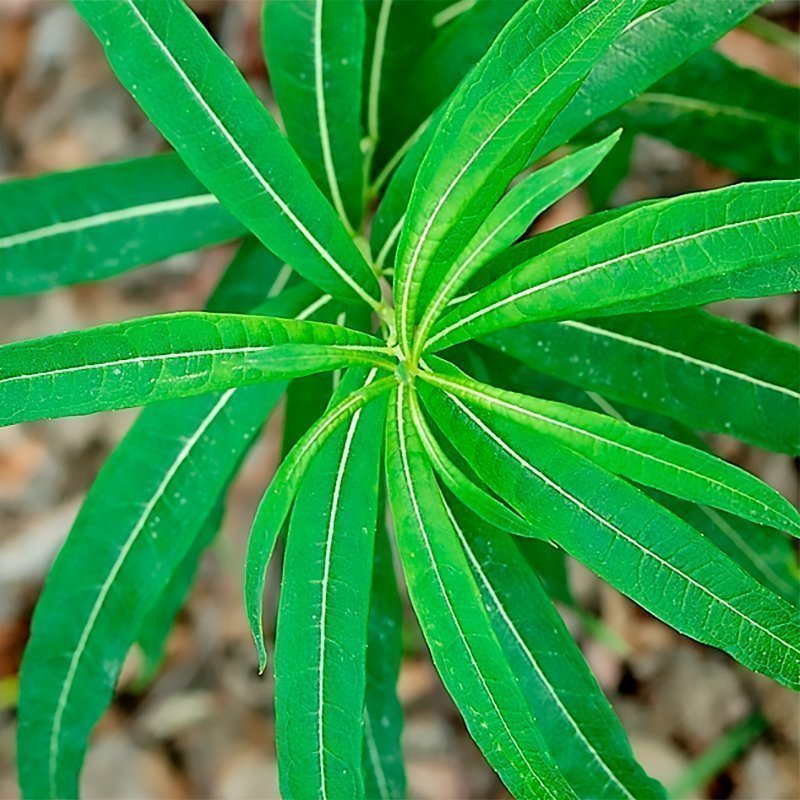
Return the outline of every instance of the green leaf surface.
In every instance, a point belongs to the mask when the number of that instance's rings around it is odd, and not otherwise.
[[[281,380],[359,363],[391,365],[379,340],[338,326],[276,318],[196,312],[185,312],[135,320],[0,347],[0,426],[31,420],[82,414],[129,407],[273,380]]]
[[[74,797],[89,732],[108,704],[127,650],[138,638],[153,666],[167,629],[169,613],[181,602],[180,593],[211,520],[220,508],[220,497],[244,455],[284,390],[280,382],[158,404],[144,410],[102,469],[55,564],[36,611],[29,650],[22,668],[18,749],[25,764],[19,775],[25,797]],[[263,299],[280,278],[280,264],[262,248],[258,260],[263,271],[261,288],[246,295],[224,289],[254,263],[254,254],[234,258],[215,297],[219,306],[240,309]],[[316,291],[309,287],[268,301],[271,313],[291,316],[302,311]]]
[[[104,279],[171,256],[236,238],[244,229],[193,176],[175,155],[160,155],[32,178],[15,180],[0,184],[0,207],[4,208],[0,224],[0,296],[13,296],[40,292],[69,284]]]
[[[699,3],[695,0],[675,0],[658,8],[645,10],[612,45],[590,74],[575,96],[550,127],[534,152],[532,160],[536,160],[567,141],[589,125],[640,95],[658,80],[672,72],[693,55],[708,47],[764,4],[764,0],[731,0]]]
[[[386,528],[384,501],[382,496],[375,539],[367,636],[363,758],[364,796],[378,800],[400,800],[407,796],[401,737],[403,726],[403,713],[397,694],[397,684],[402,661],[403,649],[402,635],[403,609],[395,572],[391,545]]]
[[[167,642],[176,618],[185,602],[196,576],[202,556],[219,531],[224,509],[221,503],[211,514],[201,528],[181,561],[174,570],[169,580],[146,615],[137,640],[137,644],[143,656],[143,667],[137,679],[137,686],[145,686],[155,677],[165,657]]]
[[[800,358],[797,347],[751,328],[697,310],[626,316],[593,320],[537,324],[490,335],[485,342],[533,368],[635,407],[664,414],[691,427],[726,434],[777,452],[800,453],[800,434],[797,423],[800,393],[797,365]]]
[[[291,144],[300,156],[317,184],[331,201],[341,219],[352,229],[357,228],[362,220],[363,178],[360,118],[353,110],[361,107],[363,58],[365,41],[365,18],[363,0],[266,0],[263,9],[262,36],[271,82]]]
[[[738,66],[715,51],[706,51],[696,55],[623,108],[598,124],[598,131],[608,131],[618,127],[664,139],[709,161],[751,177],[786,179],[796,178],[800,171],[800,121],[796,110],[800,105],[800,88],[779,82],[757,72]]]
[[[430,328],[448,303],[462,286],[468,282],[491,258],[507,248],[523,235],[538,216],[588,177],[619,140],[620,132],[616,131],[598,143],[585,148],[535,172],[516,185],[499,201],[461,254],[451,266],[443,278],[441,285],[427,291],[423,285],[419,301],[420,307],[426,309],[421,319],[417,333],[417,340],[423,343]]]
[[[458,398],[450,400],[429,392],[425,401],[446,436],[457,438],[481,477],[519,511],[551,531],[558,544],[612,585],[682,633],[724,650],[750,669],[762,673],[787,686],[800,689],[800,630],[795,609],[755,580],[701,534],[622,479],[610,474],[584,457],[530,430],[512,440],[502,435]]]
[[[363,797],[362,754],[363,745],[366,654],[373,548],[378,506],[378,485],[381,457],[380,442],[385,420],[385,402],[376,401],[359,410],[322,445],[302,479],[289,526],[282,576],[275,653],[276,700],[275,705],[280,783],[283,797]],[[363,384],[367,373],[361,369],[360,380]]]
[[[640,5],[641,1],[596,0],[558,32],[538,42],[533,24],[537,12],[535,4],[524,6],[506,27],[448,104],[418,173],[398,249],[397,302],[397,324],[399,344],[408,351],[416,318],[416,302],[424,279],[437,286],[449,264],[468,243],[514,176],[518,173],[548,124],[571,96],[597,59],[623,28]]]
[[[396,115],[404,111],[409,102],[398,103],[396,98],[405,97],[414,86],[409,80],[409,72],[415,68],[421,56],[436,37],[437,31],[434,22],[436,14],[448,6],[450,0],[427,0],[423,2],[409,2],[405,0],[365,0],[367,27],[367,45],[365,51],[364,82],[364,119],[371,165],[367,177],[390,161],[403,146],[403,131],[396,126]],[[415,112],[421,111],[416,105]],[[411,129],[405,133],[411,135]],[[412,122],[412,129],[417,126]]]
[[[425,379],[450,396],[460,396],[474,411],[476,405],[493,428],[503,433],[524,430],[534,430],[556,439],[572,450],[593,461],[609,472],[680,498],[722,509],[746,519],[800,535],[800,516],[791,504],[776,491],[749,473],[716,457],[706,451],[689,446],[607,415],[503,390],[465,378],[426,374]]]
[[[379,292],[376,280],[333,210],[269,114],[227,56],[223,53],[187,6],[179,0],[111,0],[101,3],[90,0],[73,0],[73,4],[101,41],[114,72],[193,173],[218,197],[221,203],[279,257],[325,291],[347,302],[360,300],[375,306]]]
[[[487,525],[456,502],[448,501],[448,516],[468,559],[469,566],[506,657],[529,705],[534,712],[557,765],[579,797],[642,799],[666,797],[664,790],[645,774],[634,758],[622,727],[542,585],[509,535]]]
[[[355,387],[347,394],[344,389],[351,390],[347,384],[343,384],[344,399],[331,406],[297,443],[281,463],[258,508],[249,539],[245,569],[245,603],[251,629],[257,647],[261,672],[266,668],[267,656],[263,630],[263,593],[267,568],[278,537],[285,522],[309,465],[325,443],[336,430],[369,402],[389,390],[395,381],[392,377],[375,379],[378,371],[372,369],[368,376],[368,384],[359,389]]]
[[[473,738],[513,795],[522,798],[575,797],[557,770],[502,651],[446,510],[445,504],[419,438],[415,435],[408,405],[415,400],[404,384],[400,384],[390,403],[386,445],[389,494],[398,544],[409,594],[439,674],[461,712]]]
[[[709,299],[692,291],[691,284],[760,266],[782,270],[800,254],[800,181],[776,181],[740,185],[648,204],[568,240],[515,267],[501,279],[458,306],[437,325],[428,345],[438,349],[496,330],[535,321],[587,316],[609,306],[627,309],[626,302],[653,298],[658,308],[658,296],[672,289],[684,287],[683,303],[698,306]]]

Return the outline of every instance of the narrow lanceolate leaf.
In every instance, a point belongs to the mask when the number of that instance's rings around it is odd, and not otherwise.
[[[458,439],[482,478],[519,511],[551,529],[559,545],[623,593],[684,634],[724,650],[752,670],[763,673],[786,686],[800,688],[800,628],[794,608],[751,577],[704,536],[631,485],[578,454],[533,431],[512,443],[458,398],[448,399],[433,395],[425,399],[446,435]]]
[[[357,110],[361,108],[362,70],[365,36],[365,18],[362,0],[267,0],[264,6],[262,32],[265,52],[271,80],[290,141],[318,185],[330,200],[342,220],[354,228],[360,224],[362,211],[363,181],[360,120]]]
[[[360,409],[323,444],[303,477],[288,530],[280,597],[275,654],[275,706],[281,791],[284,797],[358,797],[365,793],[361,769],[364,723],[366,651],[373,549],[378,506],[381,441],[385,416],[385,398]],[[359,370],[362,384],[368,375]]]
[[[529,705],[536,714],[557,765],[579,797],[645,800],[665,797],[664,789],[647,776],[635,760],[622,727],[542,585],[509,535],[488,526],[456,502],[448,500],[448,515],[461,544],[503,650]]]
[[[657,307],[659,294],[686,286],[683,300],[686,305],[700,305],[708,299],[689,290],[691,284],[701,280],[736,274],[749,268],[772,265],[781,271],[800,254],[800,181],[773,182],[741,185],[649,204],[560,244],[517,266],[503,278],[460,305],[444,318],[429,342],[436,350],[492,331],[533,321],[588,316],[608,306],[623,308],[628,301],[652,299]]]
[[[420,308],[427,308],[422,317],[417,334],[418,342],[423,343],[430,328],[447,304],[485,263],[508,247],[525,233],[537,216],[586,179],[619,140],[620,132],[617,131],[599,142],[533,173],[506,194],[492,211],[462,253],[446,273],[440,286],[420,291]]]
[[[276,542],[310,463],[330,436],[360,409],[389,390],[395,383],[394,378],[380,378],[375,370],[370,370],[367,384],[361,388],[355,388],[340,401],[329,409],[305,434],[281,463],[260,504],[253,524],[248,545],[245,572],[245,600],[252,633],[258,650],[261,672],[266,667],[267,657],[263,631],[263,592],[267,567]],[[349,389],[348,384],[343,381],[342,388]]]
[[[415,400],[403,383],[392,397],[387,428],[387,469],[391,507],[408,590],[436,667],[463,716],[473,738],[513,795],[522,798],[568,798],[574,796],[557,769],[504,655],[450,520],[432,470],[410,417],[409,404]]]
[[[548,130],[534,152],[532,160],[536,160],[569,140],[587,126],[637,97],[658,80],[672,72],[691,56],[708,47],[764,4],[764,0],[728,0],[723,3],[711,2],[699,4],[694,0],[674,0],[640,15],[611,46],[573,98]]]
[[[221,202],[273,252],[322,289],[343,300],[375,303],[380,290],[371,272],[333,210],[267,112],[228,57],[219,48],[196,17],[181,0],[115,0],[99,3],[89,0],[74,0],[74,5],[98,37],[117,76],[190,169]]]
[[[490,424],[513,439],[526,435],[525,431],[534,430],[555,438],[571,449],[595,462],[610,472],[681,498],[719,508],[752,521],[771,526],[800,536],[800,516],[792,505],[777,492],[755,477],[705,451],[689,446],[607,415],[499,389],[466,378],[446,377],[431,374],[425,378],[446,393],[460,397],[472,408],[479,407]]]
[[[29,650],[21,671],[20,725],[19,729],[20,779],[24,794],[31,797],[75,797],[88,734],[108,704],[126,653],[137,637],[151,662],[155,660],[169,620],[163,619],[180,600],[180,572],[192,570],[193,555],[220,505],[220,497],[252,441],[282,393],[283,384],[266,384],[154,405],[146,409],[103,467],[56,562],[36,610]],[[280,265],[263,250],[261,290],[246,297],[221,290],[214,295],[219,306],[236,309],[260,301],[280,276]],[[307,307],[309,291],[291,291],[269,302],[272,313],[293,316]],[[243,260],[236,257],[226,274],[241,274]]]
[[[658,492],[650,492],[651,496],[702,533],[762,584],[791,603],[796,603],[800,586],[800,571],[798,567],[797,556],[791,540],[785,536],[776,536],[774,531],[729,515],[706,506],[688,503]]]
[[[362,766],[364,778],[364,797],[379,800],[400,800],[407,797],[401,738],[403,724],[403,713],[397,694],[397,685],[402,658],[403,645],[402,638],[403,609],[394,568],[392,550],[386,528],[385,509],[382,501],[379,509],[372,567],[372,578],[367,636],[366,671],[366,688],[364,714],[364,737]]]
[[[774,80],[754,71],[740,67],[718,53],[709,50],[693,57],[680,68],[657,83],[622,109],[600,123],[601,129],[623,125],[625,129],[665,139],[710,161],[751,177],[789,179],[796,177],[800,171],[800,154],[796,145],[800,135],[800,124],[796,110],[800,104],[800,89]]]
[[[187,251],[229,240],[243,233],[243,226],[221,207],[215,196],[209,193],[174,155],[156,156],[0,184],[0,205],[3,209],[0,230],[0,296],[31,294],[70,284],[103,279]]]
[[[398,251],[398,336],[401,347],[408,348],[416,318],[417,297],[427,272],[429,284],[437,285],[450,262],[462,251],[515,174],[519,171],[548,124],[573,94],[593,64],[641,5],[641,1],[596,0],[558,32],[539,43],[535,34],[536,4],[526,5],[504,29],[487,54],[453,95],[418,173]]]
[[[465,474],[449,457],[431,430],[416,404],[412,404],[409,410],[417,434],[428,458],[443,484],[468,507],[486,521],[502,530],[512,533],[518,533],[524,529],[528,535],[537,535],[536,529],[532,528],[519,514],[501,501],[486,488]]]
[[[800,453],[800,432],[796,421],[800,404],[800,377],[796,368],[800,357],[797,348],[751,328],[698,310],[533,325],[490,335],[485,341],[531,367],[627,404],[669,416],[693,428],[728,434],[773,451]]]
[[[197,574],[201,558],[219,531],[225,507],[220,503],[203,524],[190,545],[188,550],[157,597],[147,613],[136,642],[143,658],[143,664],[137,680],[138,686],[146,686],[156,675],[165,657],[167,642],[177,616],[184,604]]]
[[[409,105],[408,92],[412,85],[408,73],[417,65],[422,54],[434,39],[437,33],[434,20],[438,12],[446,8],[451,0],[429,0],[425,2],[406,2],[402,0],[365,0],[367,27],[367,44],[364,54],[364,120],[370,154],[370,173],[383,167],[401,148],[403,131],[398,129],[393,118],[398,106]],[[398,97],[404,97],[404,102],[397,102]]]
[[[0,425],[130,407],[272,380],[281,380],[359,363],[391,365],[379,340],[335,325],[264,317],[188,312],[141,319],[0,347]]]

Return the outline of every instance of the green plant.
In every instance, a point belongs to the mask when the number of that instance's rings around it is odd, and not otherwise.
[[[635,762],[623,732],[551,602],[566,591],[558,579],[566,552],[685,635],[725,650],[747,667],[797,689],[799,647],[791,544],[780,531],[799,535],[800,515],[770,487],[713,455],[692,429],[721,432],[782,452],[799,452],[797,349],[697,308],[713,300],[774,294],[798,289],[800,184],[790,180],[751,183],[599,213],[517,244],[536,216],[591,175],[620,136],[600,130],[618,107],[647,131],[647,99],[624,105],[659,81],[697,92],[675,69],[737,70],[703,49],[761,5],[757,0],[699,3],[694,0],[479,0],[474,6],[370,0],[267,0],[264,15],[265,50],[288,139],[182,0],[73,0],[102,43],[114,71],[177,152],[169,155],[4,184],[0,288],[8,296],[109,276],[168,255],[246,235],[205,311],[157,316],[0,347],[0,423],[149,405],[103,468],[49,577],[37,609],[21,675],[19,746],[20,781],[27,797],[73,797],[90,730],[108,704],[126,651],[138,641],[155,670],[173,617],[189,587],[198,559],[218,528],[226,488],[269,413],[288,387],[287,451],[254,520],[246,566],[246,603],[263,670],[262,590],[271,553],[288,520],[275,656],[277,739],[283,793],[299,797],[401,797],[404,790],[396,680],[400,657],[400,603],[384,512],[384,484],[406,586],[438,671],[483,753],[513,794],[520,797],[659,797],[664,792]],[[751,176],[795,175],[797,148],[786,146],[780,107],[762,113],[732,114],[741,128],[717,132],[709,118],[667,126],[666,134]],[[729,87],[741,109],[763,97],[741,89],[747,79],[792,102],[795,90],[738,72]],[[528,166],[579,135],[588,144],[528,174]]]

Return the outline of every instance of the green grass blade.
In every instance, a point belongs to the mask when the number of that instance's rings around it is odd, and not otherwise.
[[[536,715],[557,765],[579,797],[639,799],[665,797],[665,791],[647,776],[634,759],[623,728],[593,677],[582,655],[539,581],[509,535],[488,526],[455,501],[447,501],[448,513],[490,616],[494,630],[528,703]]]
[[[273,252],[327,292],[343,300],[376,304],[379,291],[375,278],[333,210],[267,112],[228,57],[223,53],[187,6],[179,0],[115,0],[99,3],[89,0],[74,0],[74,6],[99,38],[118,77],[191,170],[225,206]]]
[[[386,403],[377,401],[355,411],[352,417],[322,445],[303,477],[291,517],[285,553],[277,628],[275,655],[277,749],[282,794],[287,797],[363,797],[362,759],[367,635],[373,547],[378,507],[379,472]],[[363,384],[367,374],[361,369],[360,380]]]
[[[489,51],[451,98],[418,173],[398,249],[397,304],[398,343],[408,351],[416,319],[417,300],[424,278],[434,287],[440,282],[447,264],[460,254],[514,176],[519,172],[543,131],[576,90],[589,70],[641,5],[641,1],[595,0],[559,31],[540,43],[532,27],[537,13],[535,4],[524,6],[495,41]]]
[[[461,711],[471,735],[511,792],[519,798],[567,798],[575,796],[557,770],[506,661],[450,521],[434,475],[409,416],[409,403],[415,401],[404,384],[400,384],[390,403],[387,430],[387,468],[390,501],[406,584],[435,664],[447,688]]]
[[[31,294],[75,283],[99,280],[184,252],[230,240],[242,234],[244,227],[219,205],[218,199],[204,188],[174,155],[162,155],[0,183],[0,207],[4,208],[0,226],[0,296]]]
[[[511,270],[508,274],[456,308],[440,322],[428,344],[436,350],[496,330],[534,321],[588,316],[604,307],[625,308],[628,302],[653,298],[657,308],[659,294],[686,286],[682,299],[686,305],[700,305],[708,299],[693,292],[690,285],[700,280],[731,275],[758,266],[771,266],[778,271],[800,253],[800,181],[775,181],[740,185],[648,204],[556,246]]]
[[[271,82],[290,141],[318,185],[332,203],[340,218],[350,230],[357,229],[361,222],[363,199],[363,178],[360,118],[354,111],[362,106],[362,69],[365,41],[365,18],[363,0],[267,0],[263,6],[262,36]]]
[[[359,363],[391,365],[379,340],[338,326],[265,317],[188,312],[146,318],[2,346],[0,352],[0,425],[128,407],[274,380],[281,380]]]
[[[371,597],[367,633],[366,688],[364,715],[364,745],[363,752],[364,796],[378,800],[400,800],[407,796],[401,737],[403,725],[403,713],[397,694],[397,686],[403,652],[402,632],[403,609],[393,562],[393,554],[386,527],[383,496],[377,522],[372,570]]]
[[[245,604],[258,654],[261,672],[266,668],[267,656],[263,630],[263,594],[267,568],[278,537],[291,508],[304,476],[314,458],[331,435],[360,409],[389,390],[394,383],[394,378],[376,378],[378,372],[374,369],[369,372],[366,386],[355,388],[329,409],[305,434],[281,463],[258,508],[249,539],[245,569]],[[344,389],[351,389],[346,383]]]
[[[446,400],[432,396],[425,399],[447,436],[458,438],[481,477],[519,511],[551,529],[556,543],[630,598],[686,635],[724,650],[752,671],[760,672],[789,687],[800,688],[800,627],[793,607],[761,585],[705,537],[624,480],[612,475],[578,454],[530,431],[511,442],[457,398]]]
[[[692,428],[723,433],[777,452],[800,453],[800,434],[797,423],[800,388],[797,366],[800,355],[796,347],[749,327],[699,311],[687,311],[532,325],[490,335],[485,342],[531,367],[626,404],[668,416]]]
[[[680,498],[709,505],[758,523],[764,524],[800,536],[800,515],[792,505],[777,492],[754,476],[706,451],[689,446],[607,415],[499,389],[469,379],[425,374],[425,379],[449,395],[461,397],[473,410],[477,407],[493,427],[502,433],[519,436],[530,430],[552,437],[612,473]]]

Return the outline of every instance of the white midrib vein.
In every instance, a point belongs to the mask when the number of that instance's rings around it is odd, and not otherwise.
[[[379,135],[379,114],[380,86],[388,26],[393,0],[381,0],[376,29],[369,83],[369,88],[367,110],[367,126],[368,134],[373,142],[373,146],[377,143]]]
[[[436,578],[440,594],[445,601],[449,614],[459,633],[475,674],[478,678],[491,704],[509,739],[527,767],[531,776],[536,780],[549,797],[555,797],[541,780],[512,733],[490,690],[476,661],[468,637],[464,635],[446,589],[437,563],[432,550],[412,479],[406,444],[404,429],[404,404],[403,400],[404,384],[399,384],[397,392],[397,428],[399,444],[399,453],[402,463],[404,479],[416,520],[426,551],[431,568]]]
[[[800,400],[800,394],[788,388],[777,385],[738,371],[679,352],[667,348],[660,345],[603,328],[576,321],[561,321],[559,325],[584,331],[597,336],[605,337],[638,347],[656,352],[667,357],[700,367],[701,369],[722,374],[773,391],[784,394],[796,399]]]
[[[336,524],[338,517],[341,489],[354,438],[363,409],[359,407],[354,414],[348,428],[334,483],[327,529],[321,585],[321,599],[319,641],[319,675],[317,717],[318,747],[318,757],[320,772],[320,789],[323,800],[327,800],[327,780],[325,770],[324,726],[323,721],[326,646],[327,638],[326,632],[328,597],[330,578],[330,568]],[[365,380],[364,387],[368,386],[374,379],[378,369],[372,369]]]
[[[636,800],[608,766],[591,742],[587,738],[574,718],[564,704],[514,623],[509,616],[502,602],[498,596],[453,514],[449,505],[445,499],[445,509],[474,570],[503,620],[503,621],[558,708],[560,713],[565,719],[589,752],[592,758],[629,800]]]
[[[756,503],[765,511],[779,514],[782,519],[789,523],[789,519],[781,512],[776,512],[765,502],[728,484],[702,473],[697,472],[672,461],[666,461],[646,451],[632,447],[556,418],[541,414],[524,407],[471,387],[431,374],[426,376],[431,382],[448,387],[457,393],[469,395],[486,407],[498,407],[506,409],[512,413],[539,421],[548,425],[564,428],[577,434],[605,444],[613,448],[623,450],[650,461],[701,480],[740,497],[751,503]]]
[[[352,229],[346,213],[342,199],[331,147],[330,136],[326,105],[322,40],[322,28],[323,6],[324,0],[316,0],[314,18],[313,50],[314,57],[315,95],[321,149],[326,176],[333,204],[341,220],[350,233]]]
[[[686,110],[694,110],[706,112],[713,115],[723,114],[772,126],[783,124],[788,126],[792,124],[773,115],[769,115],[765,112],[758,113],[730,105],[689,97],[660,92],[645,92],[637,97],[631,104],[635,106],[649,103],[673,106]]]
[[[652,559],[721,605],[729,611],[782,645],[800,656],[800,649],[763,626],[690,576],[685,574],[671,563],[643,545],[634,538],[625,533],[556,483],[520,455],[454,395],[448,393],[448,397],[488,436],[524,468],[586,514],[640,551],[647,557]]]
[[[72,688],[77,670],[107,596],[118,574],[156,506],[165,495],[171,482],[198,442],[212,423],[223,410],[236,390],[230,389],[221,395],[217,402],[179,452],[154,493],[148,501],[119,552],[109,573],[102,585],[81,633],[79,640],[73,652],[65,679],[60,692],[54,713],[49,746],[49,773],[50,793],[52,797],[58,797],[57,776],[60,732],[64,714]]]
[[[503,298],[468,315],[441,330],[429,340],[428,345],[431,346],[452,332],[489,313],[549,288],[631,259],[645,255],[724,231],[767,222],[778,219],[798,216],[798,211],[790,211],[729,223],[671,239],[614,257],[582,268],[573,272],[562,275]],[[546,255],[550,257],[553,251],[549,251]],[[523,264],[518,269],[527,265]],[[700,278],[713,276],[701,276]]]
[[[387,800],[390,796],[384,769],[376,743],[369,712],[365,709],[364,718],[364,733],[370,760],[372,764],[380,795],[380,800]]]
[[[417,334],[420,350],[424,347],[426,336],[442,309],[449,301],[455,288],[461,285],[461,277],[470,267],[481,254],[502,232],[511,222],[542,195],[544,187],[539,187],[529,198],[516,207],[495,226],[483,236],[474,248],[467,247],[465,252],[469,252],[469,257],[456,264],[421,320]],[[483,235],[479,230],[476,240]]]
[[[410,291],[422,249],[426,242],[431,229],[443,207],[467,171],[499,132],[508,122],[531,98],[560,72],[604,23],[613,10],[597,24],[561,62],[558,67],[527,93],[507,114],[481,143],[456,175],[438,201],[427,221],[419,238],[404,276],[402,298],[397,311],[398,317],[398,333],[401,338],[401,344],[407,346],[407,341]],[[600,0],[593,1],[584,9],[585,13]]]
[[[116,367],[153,362],[209,356],[224,356],[264,352],[283,346],[274,345],[237,347],[225,349],[211,349],[138,356],[110,361],[93,363],[53,369],[40,372],[6,377],[0,377],[0,386],[17,381],[37,379],[59,375],[91,370],[99,370]],[[324,346],[337,351],[369,353],[386,356],[389,352],[384,348],[367,345],[340,345],[333,344]]]
[[[230,146],[256,180],[318,254],[334,271],[356,295],[374,309],[378,302],[368,294],[347,272],[305,226],[260,172],[254,163],[246,154],[219,117],[209,105],[183,69],[132,0],[125,0],[154,42],[215,126],[221,133]]]
[[[148,203],[111,211],[102,212],[77,219],[53,223],[49,225],[0,238],[0,250],[19,246],[51,237],[73,233],[93,228],[145,217],[179,212],[193,208],[218,205],[218,201],[212,193]]]

